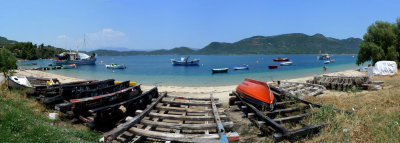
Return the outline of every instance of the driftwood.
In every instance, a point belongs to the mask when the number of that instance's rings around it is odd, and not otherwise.
[[[350,89],[361,88],[363,84],[371,83],[368,76],[332,76],[324,75],[322,76],[315,76],[313,80],[307,82],[309,83],[322,85],[329,89],[343,90],[344,91]]]

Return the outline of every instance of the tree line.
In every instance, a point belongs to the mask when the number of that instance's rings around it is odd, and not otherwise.
[[[17,57],[15,58],[22,59],[32,60],[41,59],[46,59],[54,57],[55,55],[60,53],[66,51],[66,50],[59,48],[54,47],[49,45],[46,46],[43,44],[38,45],[31,42],[15,42],[17,43],[6,45],[5,44],[4,48],[12,52]]]
[[[367,32],[363,37],[365,39],[361,43],[356,64],[359,65],[363,63],[371,61],[374,65],[378,61],[386,60],[391,61],[395,61],[397,64],[400,60],[400,18],[397,18],[397,22],[393,23],[381,21],[377,21],[373,24],[368,27]]]

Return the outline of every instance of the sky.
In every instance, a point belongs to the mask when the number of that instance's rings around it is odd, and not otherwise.
[[[328,37],[343,39],[351,37],[362,38],[369,26],[378,20],[394,23],[400,16],[400,0],[336,0],[332,1],[324,0],[208,0],[143,0],[139,1],[133,0],[0,0],[0,36],[19,41],[28,41],[39,44],[51,45],[66,49],[92,50],[99,49],[123,49],[142,50],[169,49],[182,46],[197,49],[203,48],[212,42],[234,42],[254,36],[270,36],[291,33],[304,33],[310,35],[320,33]],[[86,48],[83,47],[83,36],[86,40]]]

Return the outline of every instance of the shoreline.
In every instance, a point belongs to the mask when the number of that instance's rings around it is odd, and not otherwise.
[[[219,98],[224,104],[224,105],[228,105],[229,97],[229,93],[236,90],[237,85],[213,86],[181,86],[161,85],[157,86],[159,92],[167,92],[172,94],[170,95],[178,96],[201,97],[209,96],[211,93],[215,97]],[[78,78],[57,74],[52,73],[44,71],[32,70],[17,70],[15,75],[26,76],[44,77],[51,78],[57,78],[61,83],[65,83],[79,81],[87,80],[89,79]],[[346,70],[337,72],[327,73],[325,74],[329,75],[335,75],[354,76],[365,75],[365,73],[359,72],[353,69],[354,70]],[[300,77],[298,78],[293,78],[285,80],[280,81],[302,82],[306,82],[306,80],[311,80],[315,76],[322,74],[316,74],[316,75]],[[156,86],[150,85],[141,85],[142,91],[146,91]],[[141,83],[136,83],[139,84]]]

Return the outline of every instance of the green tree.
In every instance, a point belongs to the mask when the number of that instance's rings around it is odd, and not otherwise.
[[[378,21],[368,27],[367,33],[364,35],[364,39],[360,45],[360,49],[358,54],[358,58],[355,64],[359,65],[365,62],[370,61],[374,64],[378,61],[385,60],[395,61],[398,63],[400,57],[399,55],[400,49],[400,45],[399,41],[400,37],[400,18],[398,18],[397,23],[393,23]]]
[[[17,61],[13,53],[6,49],[7,48],[2,48],[0,51],[0,72],[2,72],[4,76],[4,77],[8,78],[9,75],[12,75],[12,69],[16,69],[17,67],[16,61]]]

